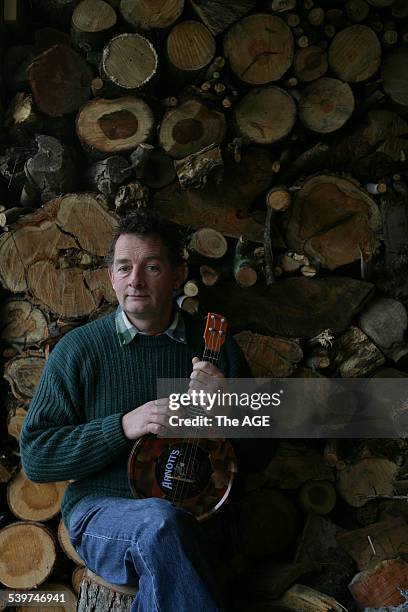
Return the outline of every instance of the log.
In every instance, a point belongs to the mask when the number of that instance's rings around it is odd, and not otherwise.
[[[165,114],[161,122],[159,134],[159,143],[166,153],[175,159],[180,159],[197,152],[208,146],[220,144],[224,140],[226,133],[226,122],[224,114],[216,110],[211,109],[197,100],[192,99],[169,111]]]
[[[391,496],[393,493],[393,485],[392,481],[396,478],[398,467],[394,462],[388,459],[379,457],[366,457],[355,463],[347,466],[342,470],[337,473],[337,491],[350,506],[358,508],[364,505],[369,501],[377,496]]]
[[[351,325],[350,329],[337,339],[334,347],[335,353],[334,360],[334,364],[338,369],[340,376],[344,378],[365,377],[372,373],[378,367],[385,363],[385,358],[381,351],[371,342],[368,336],[357,327]]]
[[[378,8],[383,8],[391,6],[396,1],[394,0],[367,0],[370,5],[375,7]]]
[[[36,132],[38,133],[42,131],[44,127],[44,118],[36,109],[31,95],[23,92],[19,92],[12,99],[5,116],[5,125],[16,139],[20,141],[26,140]]]
[[[406,340],[406,333],[408,325],[408,317],[406,308],[400,301],[389,298],[379,297],[369,303],[359,317],[358,323],[363,332],[378,346],[383,353],[396,362],[408,353],[408,346]]]
[[[293,59],[294,44],[292,32],[286,23],[281,18],[265,14],[255,14],[244,18],[230,28],[224,38],[224,54],[229,60],[232,71],[244,82],[253,85],[261,85],[279,80],[289,68]]]
[[[80,585],[85,575],[86,570],[85,566],[78,566],[73,570],[72,575],[72,584],[74,591],[77,596],[79,595],[80,587]]]
[[[20,472],[8,483],[7,490],[7,499],[9,508],[17,518],[30,521],[45,521],[54,517],[60,510],[61,501],[67,485],[67,482],[37,484],[32,482],[27,478],[21,469]]]
[[[180,308],[185,311],[192,315],[197,314],[199,309],[199,303],[197,299],[183,295],[178,298],[177,297],[177,302]]]
[[[242,287],[252,287],[257,281],[258,277],[257,268],[258,268],[256,260],[249,251],[248,241],[244,240],[242,236],[240,236],[236,245],[236,246],[233,264],[233,275],[238,285]]]
[[[167,38],[166,46],[167,56],[170,68],[170,75],[172,79],[179,77],[180,82],[195,80],[201,76],[206,66],[208,66],[214,57],[216,49],[215,39],[209,30],[201,23],[197,21],[189,20],[187,21],[182,21],[173,27]]]
[[[239,519],[238,530],[240,547],[244,554],[254,558],[262,557],[273,554],[277,554],[286,550],[293,544],[299,529],[299,516],[295,506],[291,500],[281,492],[277,490],[262,489],[257,491],[253,491],[241,499],[239,507]]]
[[[154,149],[153,145],[145,143],[140,143],[142,144],[137,145],[135,149],[130,156],[130,159],[135,178],[138,179],[143,179],[145,176],[149,161]]]
[[[39,606],[31,604],[30,607],[31,612],[44,612],[45,607],[48,612],[76,612],[76,608],[77,598],[75,593],[71,587],[68,584],[60,582],[47,582],[40,585],[40,590],[44,591],[47,593],[55,593],[59,602],[54,605],[45,605]],[[15,612],[26,612],[26,606],[15,607]],[[64,594],[64,602],[60,602],[60,594]]]
[[[136,30],[146,30],[165,29],[171,26],[180,17],[184,7],[184,0],[163,0],[159,3],[146,0],[135,3],[134,0],[120,0],[120,11],[126,22]]]
[[[17,472],[19,468],[19,459],[16,452],[14,447],[9,444],[2,443],[2,451],[0,457],[0,484],[7,484],[13,477]]]
[[[196,229],[209,226],[227,236],[238,238],[242,235],[249,240],[263,242],[263,226],[249,217],[248,211],[252,201],[269,187],[271,182],[271,169],[273,161],[271,154],[265,149],[249,147],[242,155],[242,160],[239,167],[231,160],[225,160],[225,167],[223,180],[221,184],[209,183],[201,190],[183,190],[177,182],[156,193],[153,199],[154,206],[166,216],[175,222]]]
[[[13,411],[8,413],[7,424],[7,429],[8,435],[14,437],[18,442],[20,435],[21,429],[25,419],[27,411],[24,407],[18,406]]]
[[[293,67],[296,77],[303,82],[309,82],[321,78],[327,72],[328,66],[328,58],[325,50],[315,45],[311,45],[307,47],[299,49],[294,56]]]
[[[38,148],[37,153],[26,162],[25,169],[25,173],[31,185],[41,192],[41,198],[44,203],[63,194],[74,190],[78,187],[77,171],[70,151],[56,139],[50,136],[39,135],[35,137]]]
[[[132,96],[126,96],[114,99],[97,98],[87,103],[77,115],[76,124],[76,129],[78,137],[88,150],[92,152],[109,154],[132,150],[141,143],[148,140],[153,130],[154,124],[153,114],[149,107],[142,99]]]
[[[408,527],[405,521],[402,517],[388,517],[387,519],[376,522],[361,528],[337,534],[337,542],[355,561],[359,571],[365,570],[372,567],[381,561],[397,557],[402,554],[408,553]]]
[[[352,22],[357,23],[361,23],[369,16],[370,8],[366,0],[347,0],[346,5],[346,12],[348,17]]]
[[[0,530],[0,581],[7,587],[13,588],[30,589],[36,587],[45,581],[51,575],[57,556],[56,541],[50,530],[43,525],[32,522],[16,522],[8,525]]]
[[[103,75],[105,76],[117,86],[125,90],[139,89],[149,83],[155,75],[158,67],[158,56],[153,46],[149,40],[139,34],[124,33],[114,37],[108,42],[103,51],[102,62]]]
[[[330,67],[339,79],[346,81],[356,83],[368,80],[378,71],[381,63],[381,46],[378,38],[371,28],[364,25],[352,25],[337,33],[330,46],[328,58]]]
[[[339,129],[350,119],[354,109],[354,96],[351,88],[348,84],[336,79],[328,78],[324,77],[314,81],[303,90],[299,103],[299,117],[305,127],[314,132],[321,133],[330,133]]]
[[[305,513],[312,512],[322,515],[330,513],[336,505],[336,492],[334,486],[329,482],[324,480],[318,481],[311,480],[303,483],[298,493],[298,501]]]
[[[347,612],[346,608],[333,598],[323,593],[317,591],[309,587],[299,584],[295,584],[281,597],[274,602],[276,606],[276,610],[302,610],[302,612],[326,612],[330,609],[330,612]]]
[[[217,283],[220,277],[219,271],[213,267],[206,265],[201,265],[199,270],[202,282],[205,286],[212,286]]]
[[[151,188],[156,189],[160,189],[172,183],[176,177],[176,173],[173,161],[171,157],[161,150],[154,150],[150,155],[149,160],[144,177],[144,182]]]
[[[270,487],[278,487],[282,489],[296,489],[309,480],[319,481],[321,480],[334,481],[333,470],[324,463],[322,456],[318,452],[302,443],[297,443],[293,441],[285,444],[284,442],[279,445],[274,456],[265,470],[265,486]]]
[[[7,209],[0,213],[0,227],[5,228],[10,226],[22,216],[30,212],[33,212],[34,209],[30,207],[12,207],[14,208]]]
[[[200,300],[203,309],[210,312],[217,309],[226,316],[232,329],[238,330],[242,329],[255,330],[260,333],[296,338],[310,338],[327,327],[335,333],[343,332],[372,293],[373,286],[368,283],[348,278],[335,277],[315,278],[296,277],[283,279],[267,288],[259,284],[249,288],[238,287],[235,282],[225,282],[213,287],[203,287]]]
[[[5,364],[4,373],[4,377],[9,383],[14,396],[23,403],[28,404],[32,397],[39,382],[45,363],[45,359],[37,353],[32,354],[28,352],[20,354],[10,360]]]
[[[234,121],[239,134],[253,142],[263,145],[273,144],[285,138],[292,130],[296,120],[296,106],[291,96],[284,90],[275,86],[261,88],[254,88],[244,96],[234,110]]]
[[[382,65],[382,75],[384,91],[391,99],[391,100],[405,109],[408,107],[408,82],[405,70],[401,69],[405,66],[408,59],[408,50],[405,46],[392,51],[389,55],[386,56]]]
[[[117,18],[116,13],[109,3],[102,0],[82,0],[75,8],[72,16],[71,25],[71,40],[77,47],[85,49],[100,49],[105,44],[112,32],[116,24]]]
[[[404,0],[396,0],[393,4],[391,10],[392,17],[398,19],[404,19],[408,17],[408,6]]]
[[[125,157],[118,155],[108,157],[89,166],[84,173],[84,177],[88,187],[93,190],[97,190],[108,198],[113,198],[121,185],[130,180],[132,173],[132,169]]]
[[[52,117],[57,117],[77,111],[90,97],[91,91],[92,72],[89,67],[79,54],[66,45],[55,45],[37,57],[27,69],[27,75],[36,105],[43,113]],[[64,74],[63,80],[60,75]]]
[[[75,549],[71,542],[67,528],[64,523],[62,519],[61,519],[58,526],[58,540],[60,545],[62,549],[69,559],[70,559],[79,566],[84,566],[84,562]]]
[[[197,296],[199,292],[199,288],[198,283],[194,279],[190,279],[184,284],[183,291],[184,295],[188,297],[195,297]]]
[[[176,160],[174,164],[180,184],[184,188],[200,189],[210,180],[220,183],[222,179],[222,175],[224,166],[220,146],[216,145],[210,145],[202,150],[192,154],[180,160]]]
[[[373,567],[357,574],[350,583],[349,588],[354,599],[361,609],[383,609],[382,605],[388,610],[401,610],[405,607],[406,599],[399,589],[406,586],[408,581],[408,564],[402,557],[397,557],[396,559],[384,560]],[[392,606],[398,606],[402,604],[400,608],[392,608]]]
[[[221,7],[216,0],[190,0],[192,6],[200,18],[205,24],[214,36],[222,32],[256,6],[256,0],[224,0]]]
[[[77,607],[77,612],[130,612],[132,602],[137,591],[136,586],[135,588],[111,584],[87,569],[81,584]]]
[[[330,175],[320,175],[307,180],[303,186],[297,193],[290,211],[291,215],[286,232],[286,238],[289,248],[299,253],[305,252],[313,262],[317,261],[331,270],[361,258],[359,245],[367,246],[368,251],[373,254],[378,242],[378,236],[381,226],[381,220],[378,208],[372,197],[358,187],[351,180]]]
[[[219,259],[224,256],[227,251],[228,247],[227,241],[221,233],[209,227],[207,228],[202,228],[192,234],[189,239],[187,246],[188,250],[203,257],[214,259]]]
[[[235,335],[234,338],[241,348],[250,367],[253,378],[284,378],[288,377],[293,373],[303,356],[302,350],[298,342],[291,339],[267,336],[247,331],[243,331]]]

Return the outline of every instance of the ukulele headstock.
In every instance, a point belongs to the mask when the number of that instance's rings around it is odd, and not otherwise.
[[[203,336],[206,350],[215,352],[219,352],[225,341],[227,328],[227,320],[224,316],[213,313],[208,313],[205,330]]]

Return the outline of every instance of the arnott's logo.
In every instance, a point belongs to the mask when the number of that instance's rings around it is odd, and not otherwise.
[[[162,487],[172,490],[173,486],[172,475],[177,458],[180,453],[180,450],[174,449],[170,453],[165,468],[164,475],[162,483]]]

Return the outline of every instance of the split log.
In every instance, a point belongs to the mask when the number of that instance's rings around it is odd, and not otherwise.
[[[75,549],[70,539],[68,531],[66,526],[62,519],[61,519],[59,523],[58,530],[58,540],[61,547],[67,557],[80,566],[84,566],[84,562]]]
[[[57,553],[55,538],[49,529],[42,525],[32,522],[16,522],[9,525],[0,530],[0,581],[7,587],[13,588],[30,589],[36,587],[45,581],[51,574],[56,561]]]
[[[200,18],[210,30],[214,36],[222,32],[256,6],[256,0],[224,0],[221,7],[216,0],[190,0],[192,6]]]
[[[9,508],[17,518],[30,521],[45,521],[50,519],[60,512],[61,501],[67,485],[67,482],[37,484],[32,482],[27,478],[22,470],[16,476],[7,486],[7,499]]]
[[[293,65],[294,73],[298,79],[304,82],[310,82],[323,77],[328,68],[328,60],[326,51],[318,46],[312,45],[311,46],[299,49],[296,53],[294,58]]]
[[[28,352],[16,356],[7,362],[4,369],[4,377],[9,383],[14,396],[23,403],[28,404],[32,397],[39,382],[45,363],[45,359],[38,354],[32,354]]]
[[[384,60],[382,67],[382,75],[384,91],[391,99],[391,100],[405,109],[408,107],[408,82],[405,70],[403,68],[408,60],[408,49],[405,47],[401,47],[391,52]]]
[[[293,58],[294,45],[292,32],[286,23],[281,18],[265,14],[255,14],[244,18],[229,29],[224,39],[224,52],[230,63],[231,69],[244,82],[253,85],[261,85],[278,80],[284,75],[291,65]]]
[[[321,175],[309,179],[297,193],[290,211],[291,215],[286,233],[286,238],[289,248],[300,253],[304,252],[314,261],[318,261],[331,270],[361,258],[359,245],[363,245],[373,254],[378,242],[378,236],[381,226],[381,217],[375,201],[364,191],[356,186],[354,182],[345,178],[328,175]]]
[[[329,133],[339,129],[348,121],[352,114],[354,109],[354,96],[351,88],[348,84],[336,79],[328,78],[324,77],[314,81],[303,90],[299,103],[299,117],[306,128],[318,133]]]
[[[269,187],[271,182],[271,171],[273,160],[271,154],[265,149],[249,147],[243,154],[241,163],[238,167],[232,160],[225,160],[225,167],[222,184],[207,183],[202,190],[183,190],[179,184],[175,183],[158,192],[153,199],[154,206],[167,217],[177,223],[184,224],[196,229],[209,226],[227,236],[238,237],[242,235],[247,239],[259,242],[263,242],[263,226],[249,217],[248,211],[252,201]],[[240,211],[240,218],[236,215]]]
[[[394,462],[384,458],[376,457],[365,457],[354,464],[348,465],[342,470],[337,473],[337,480],[336,487],[338,492],[349,505],[357,508],[362,506],[377,496],[391,496],[393,493],[393,486],[392,482],[396,477],[398,471],[398,467]]]
[[[78,184],[76,167],[69,150],[56,139],[50,136],[39,135],[35,137],[38,148],[38,152],[26,162],[25,171],[28,180],[35,188],[41,192],[41,198],[44,203],[51,200],[62,194],[75,190]]]
[[[112,32],[117,20],[116,12],[111,5],[103,0],[82,0],[76,7],[73,13],[71,23],[71,39],[74,44],[80,48],[85,48],[98,49],[102,48]]]
[[[346,608],[333,598],[323,593],[317,591],[309,587],[300,584],[296,584],[289,589],[285,594],[273,603],[277,610],[302,610],[302,612],[326,612],[330,609],[330,612],[347,612]]]
[[[408,553],[408,526],[402,517],[388,517],[387,519],[376,522],[362,528],[344,532],[337,535],[337,541],[348,553],[355,561],[359,571],[366,570],[381,561],[394,558],[403,553]]]
[[[46,607],[47,612],[76,612],[76,608],[77,598],[75,593],[71,587],[65,583],[55,582],[47,582],[41,585],[40,589],[49,593],[55,593],[58,598],[59,596],[59,603],[55,603],[55,605],[48,604],[47,606],[29,604],[31,612],[44,612],[44,608]],[[15,612],[26,612],[26,606],[15,607]],[[60,594],[64,594],[64,602],[60,602]]]
[[[27,75],[36,105],[45,114],[53,117],[57,117],[77,111],[91,96],[91,89],[92,73],[89,67],[80,55],[66,45],[55,45],[37,57],[27,69]],[[64,78],[60,79],[63,73]]]
[[[303,352],[298,342],[292,339],[267,336],[246,331],[235,334],[234,338],[242,350],[249,365],[254,378],[286,378],[292,374],[303,357]]]
[[[108,42],[103,51],[102,64],[103,75],[109,79],[117,86],[125,90],[134,89],[138,89],[144,86],[152,80],[156,73],[158,65],[158,59],[157,54],[152,44],[144,37],[138,34],[125,33],[114,37]]]
[[[203,257],[214,259],[219,259],[224,256],[227,251],[228,247],[227,241],[221,233],[209,227],[207,228],[202,228],[192,234],[189,238],[187,246],[188,250]]]
[[[215,39],[209,30],[201,22],[189,20],[187,21],[182,21],[173,27],[167,38],[166,48],[167,52],[167,57],[170,67],[170,75],[172,80],[175,78],[181,82],[195,80],[201,76],[206,66],[208,66],[214,57],[216,49]]]
[[[408,353],[408,345],[406,339],[406,333],[408,325],[408,315],[405,307],[400,301],[388,298],[378,297],[369,304],[359,317],[359,325],[364,333],[380,348],[382,352],[395,361],[397,361],[402,357]]]
[[[310,338],[325,328],[333,329],[334,334],[344,330],[361,308],[373,289],[373,285],[348,278],[332,277],[312,279],[301,277],[283,279],[267,288],[259,284],[249,288],[238,287],[235,282],[226,282],[214,287],[203,287],[200,302],[205,312],[217,309],[227,317],[231,328],[253,330],[270,335],[277,335],[298,338]]]
[[[77,612],[108,612],[116,610],[122,612],[130,612],[131,606],[138,589],[124,586],[111,584],[87,569],[80,587],[80,591],[78,599]]]
[[[258,278],[257,267],[257,263],[254,257],[250,254],[249,249],[248,241],[244,240],[242,236],[240,236],[236,245],[235,254],[233,264],[233,275],[238,285],[242,287],[251,287],[256,283]]]
[[[291,132],[296,120],[296,106],[291,96],[284,90],[275,86],[261,88],[254,88],[244,96],[234,110],[234,121],[239,134],[258,144],[266,145],[275,143],[284,138]]]
[[[336,505],[336,492],[334,486],[329,482],[324,480],[316,481],[309,480],[302,485],[298,493],[298,500],[300,505],[306,513],[311,512],[322,515],[330,513]]]
[[[97,98],[87,103],[77,115],[76,126],[77,135],[81,142],[92,152],[110,154],[133,150],[139,144],[147,140],[152,133],[154,125],[153,114],[149,107],[142,99],[132,96],[127,96],[114,99]]]
[[[145,0],[135,3],[134,0],[120,0],[120,11],[126,22],[136,30],[145,30],[164,29],[170,27],[180,17],[184,7],[184,0],[163,0],[158,3],[153,3]]]
[[[246,555],[257,558],[281,552],[288,549],[294,542],[299,529],[299,516],[296,508],[292,501],[280,491],[263,489],[257,491],[253,491],[240,500],[239,513],[239,531],[240,539],[239,546]]]
[[[224,166],[220,146],[215,146],[211,145],[196,153],[194,153],[180,160],[176,160],[174,164],[180,184],[184,188],[200,189],[206,184],[209,179],[220,183],[222,179],[222,174]]]
[[[16,409],[8,413],[7,424],[7,429],[8,435],[14,437],[18,442],[20,434],[27,412],[25,408],[19,405]]]
[[[93,164],[87,168],[84,174],[85,181],[90,189],[99,191],[108,198],[113,198],[119,187],[131,179],[132,173],[132,169],[125,157],[115,155],[106,158]]]
[[[382,609],[393,610],[392,606],[398,606],[402,604],[401,608],[394,608],[394,610],[401,610],[405,607],[406,599],[399,589],[406,586],[408,582],[408,563],[401,557],[394,559],[382,561],[375,566],[356,575],[350,583],[349,588],[354,599],[361,609]]]
[[[173,158],[180,159],[197,152],[210,145],[219,144],[224,140],[226,132],[226,123],[224,114],[218,111],[209,108],[197,100],[189,100],[177,107],[168,111],[164,116],[160,125],[159,140],[161,147]]]
[[[381,61],[381,46],[378,38],[371,28],[364,25],[353,25],[337,33],[330,46],[329,51],[329,65],[339,79],[346,81],[355,83],[368,80],[378,71]]]
[[[147,208],[149,204],[149,189],[140,182],[139,181],[135,181],[123,186],[118,189],[115,199],[115,209],[117,213],[123,213],[126,211],[142,208]]]
[[[372,343],[366,334],[357,327],[351,326],[352,327],[335,341],[334,350],[335,350],[334,363],[343,378],[363,377],[367,376],[377,368],[385,363],[385,358],[381,351]]]

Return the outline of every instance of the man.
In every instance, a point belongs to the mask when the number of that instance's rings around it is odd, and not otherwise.
[[[51,353],[32,401],[20,438],[23,467],[29,479],[35,482],[74,480],[67,488],[61,508],[73,544],[90,569],[114,584],[136,584],[139,578],[139,589],[131,611],[153,612],[213,611],[221,608],[216,581],[204,552],[203,528],[189,513],[162,499],[133,499],[127,482],[127,460],[134,441],[146,433],[160,434],[166,426],[168,415],[167,398],[156,398],[156,382],[158,378],[189,378],[192,387],[215,391],[224,377],[250,376],[246,362],[232,338],[228,338],[222,350],[218,367],[200,360],[203,350],[203,326],[192,317],[177,309],[173,296],[179,291],[187,276],[186,266],[181,256],[177,236],[169,223],[155,214],[138,212],[121,220],[107,255],[108,273],[119,303],[116,312],[77,328],[64,336]]]

